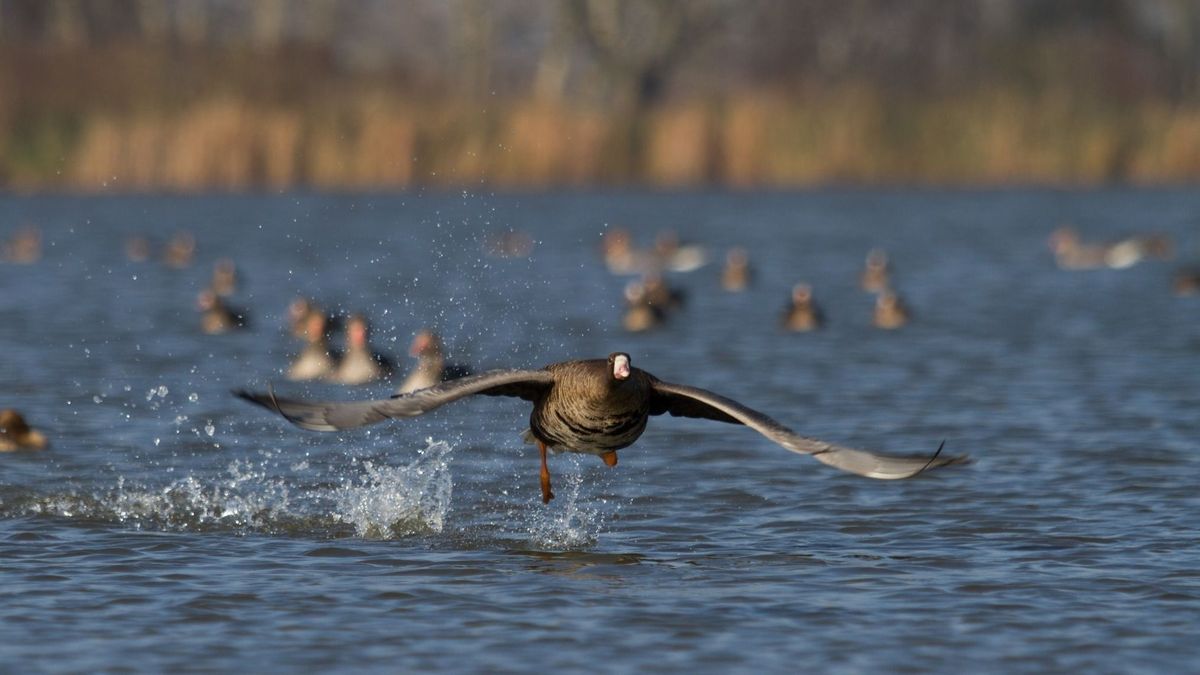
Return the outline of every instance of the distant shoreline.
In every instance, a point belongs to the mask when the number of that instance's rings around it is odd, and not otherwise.
[[[1051,96],[1035,99],[1001,91],[898,104],[871,90],[848,88],[802,102],[772,95],[741,97],[735,100],[667,103],[636,115],[617,115],[563,104],[511,101],[485,107],[453,100],[415,102],[397,95],[373,94],[310,107],[259,103],[232,96],[209,97],[177,110],[89,111],[0,121],[0,188],[20,192],[60,189],[87,192],[327,189],[360,190],[479,185],[521,189],[634,185],[667,188],[710,186],[764,188],[895,184],[973,186],[1036,184],[1066,185],[1190,183],[1200,179],[1200,107],[1175,107],[1147,102],[1121,107]]]

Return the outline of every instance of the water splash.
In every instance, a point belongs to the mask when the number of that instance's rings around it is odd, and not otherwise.
[[[388,539],[406,536],[422,532],[442,532],[450,508],[452,489],[452,477],[449,470],[449,457],[453,448],[444,441],[434,441],[430,438],[425,449],[419,451],[417,459],[406,465],[397,467],[378,466],[370,462],[362,462],[367,477],[359,484],[347,483],[334,494],[338,520],[353,525],[358,536],[373,539]]]
[[[124,478],[118,478],[116,488],[91,493],[73,492],[51,495],[30,495],[12,505],[28,515],[40,515],[125,524],[140,529],[145,528],[184,531],[224,530],[245,531],[276,531],[287,529],[286,522],[300,518],[292,508],[289,486],[281,479],[268,478],[266,473],[242,461],[230,463],[227,479],[212,482],[190,475],[158,488],[128,484]]]
[[[571,467],[570,472],[562,472],[556,477],[555,498],[551,504],[552,508],[540,508],[532,510],[526,525],[532,547],[547,550],[578,550],[594,546],[606,519],[600,508],[593,506],[585,506],[580,503],[581,490],[584,480],[578,456],[570,455],[568,459]]]
[[[215,531],[283,533],[305,536],[355,536],[388,540],[422,532],[442,532],[450,506],[452,482],[449,470],[450,444],[429,440],[416,459],[405,465],[394,467],[368,462],[355,463],[361,470],[352,478],[341,477],[341,486],[330,490],[327,480],[305,484],[281,476],[273,458],[257,463],[238,459],[227,466],[225,476],[188,475],[161,486],[139,485],[118,476],[115,487],[90,491],[72,490],[50,494],[13,490],[0,490],[0,516],[44,516],[94,522],[117,523],[137,529],[176,531]]]

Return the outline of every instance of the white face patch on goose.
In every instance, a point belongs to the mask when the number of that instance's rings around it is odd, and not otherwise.
[[[614,357],[613,364],[613,377],[619,380],[623,380],[629,377],[631,371],[629,357],[622,354]]]

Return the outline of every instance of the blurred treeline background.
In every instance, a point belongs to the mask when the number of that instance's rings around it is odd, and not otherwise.
[[[1015,183],[1174,182],[1200,179],[1200,0],[411,0],[0,0],[0,186],[12,189],[166,190],[401,187],[416,185],[490,185],[533,187],[598,184],[788,186],[827,183]]]

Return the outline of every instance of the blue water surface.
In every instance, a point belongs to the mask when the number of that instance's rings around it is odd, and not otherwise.
[[[41,229],[44,256],[35,265],[0,264],[0,407],[17,407],[52,440],[45,452],[0,454],[0,672],[356,671],[617,672],[1180,672],[1196,670],[1200,584],[1200,298],[1172,295],[1170,273],[1197,257],[1200,194],[1192,190],[827,190],[797,193],[431,193],[351,195],[0,197],[0,239],[29,224]],[[762,410],[807,435],[889,453],[930,452],[945,438],[946,452],[971,455],[974,463],[892,483],[856,477],[783,450],[744,427],[660,417],[612,470],[590,456],[553,456],[556,501],[539,502],[536,451],[520,442],[529,404],[503,399],[466,400],[421,418],[330,434],[305,432],[229,396],[230,388],[274,386],[290,395],[346,399],[387,396],[391,387],[287,383],[281,375],[299,346],[286,332],[286,306],[298,294],[372,319],[375,345],[406,370],[408,342],[422,326],[440,331],[456,359],[476,368],[528,367],[622,350],[659,378],[707,387]],[[644,247],[665,228],[708,247],[709,265],[667,277],[687,293],[687,306],[658,331],[628,335],[619,326],[624,278],[609,274],[597,253],[601,234],[625,226]],[[1095,241],[1158,230],[1174,238],[1176,258],[1117,270],[1057,270],[1045,239],[1065,222]],[[229,335],[202,335],[194,299],[223,255],[238,262],[243,286],[230,301],[250,314],[251,328]],[[914,321],[896,332],[871,327],[872,296],[857,288],[864,255],[885,247]],[[195,233],[197,256],[187,269],[125,259],[125,239],[140,234],[160,245],[179,230]],[[809,281],[829,320],[823,332],[787,335],[777,321],[793,283]],[[748,248],[757,278],[746,294],[720,290],[719,261],[733,244]],[[528,258],[488,255],[496,234],[528,232],[535,244]]]

